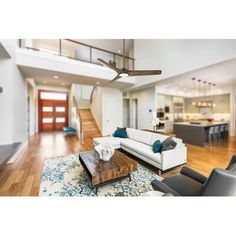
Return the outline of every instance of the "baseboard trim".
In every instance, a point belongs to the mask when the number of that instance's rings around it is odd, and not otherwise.
[[[28,146],[28,140],[23,143],[21,145],[16,152],[9,160],[7,163],[8,164],[13,164],[17,159],[23,152]]]

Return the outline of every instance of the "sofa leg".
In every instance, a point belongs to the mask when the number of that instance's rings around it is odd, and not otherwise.
[[[158,170],[158,175],[161,176],[162,172],[161,170]]]

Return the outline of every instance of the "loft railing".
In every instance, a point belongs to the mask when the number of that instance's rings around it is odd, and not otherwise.
[[[49,39],[45,40],[41,39],[37,40],[31,39],[30,40],[24,39],[19,39],[19,48],[25,48],[31,50],[43,52],[55,55],[66,57],[72,59],[81,61],[94,64],[103,65],[96,59],[99,57],[108,62],[115,65],[119,68],[123,68],[123,55],[121,54],[104,49],[87,44],[80,42],[76,40],[68,39]],[[126,55],[125,56],[125,68],[133,70],[134,66],[135,59]]]

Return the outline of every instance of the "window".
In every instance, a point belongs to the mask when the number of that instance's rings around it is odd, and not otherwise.
[[[53,118],[43,118],[43,123],[52,123],[53,122]]]
[[[65,118],[63,117],[59,117],[61,118],[56,118],[56,123],[64,123],[65,122]]]
[[[53,110],[53,108],[51,107],[43,107],[42,110],[44,112],[52,112]]]
[[[61,93],[45,92],[41,92],[40,97],[41,99],[50,100],[61,100],[65,101],[67,98],[67,94],[65,93]]]
[[[65,112],[65,107],[56,107],[56,112]]]

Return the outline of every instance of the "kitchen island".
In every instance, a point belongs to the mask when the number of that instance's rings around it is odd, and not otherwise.
[[[184,143],[191,144],[203,147],[205,146],[208,140],[208,134],[209,128],[213,126],[217,126],[221,125],[228,124],[228,122],[206,122],[203,121],[199,122],[183,122],[175,123],[174,126],[174,132],[178,138],[182,139]]]

